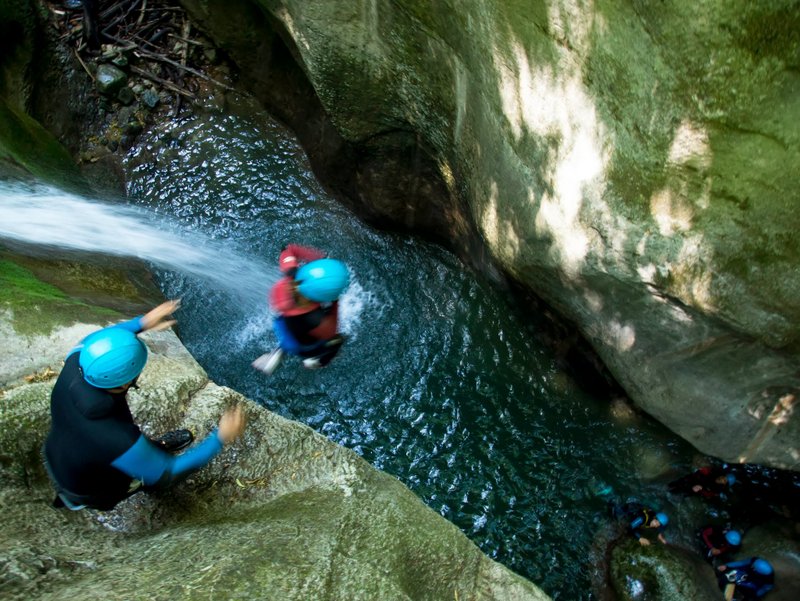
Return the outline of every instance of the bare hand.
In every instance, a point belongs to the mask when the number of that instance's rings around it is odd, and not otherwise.
[[[240,405],[228,410],[221,417],[219,422],[218,435],[223,444],[228,444],[232,442],[241,435],[246,424],[246,419]]]
[[[639,540],[639,544],[642,546],[648,546],[650,545],[650,541],[648,539],[644,538],[640,538]]]
[[[171,319],[171,314],[180,309],[180,299],[175,299],[163,303],[150,311],[143,316],[140,323],[143,331],[151,330],[154,331],[159,331],[167,329],[177,323],[175,319]]]

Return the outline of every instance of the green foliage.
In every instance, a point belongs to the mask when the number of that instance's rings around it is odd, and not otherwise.
[[[0,98],[0,160],[5,160],[22,166],[32,174],[43,181],[50,182],[69,191],[84,192],[88,190],[88,186],[66,149],[47,131],[36,121],[26,114],[15,110],[2,98]]]
[[[56,325],[69,324],[85,320],[91,317],[100,317],[106,319],[116,315],[115,311],[91,306],[69,297],[59,289],[36,278],[32,272],[8,260],[0,260],[0,307],[7,307],[13,311],[13,327],[20,334],[26,335],[37,334],[49,334]]]

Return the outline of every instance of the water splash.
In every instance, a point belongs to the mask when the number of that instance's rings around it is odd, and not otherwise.
[[[340,330],[349,336],[353,339],[357,338],[357,325],[361,320],[361,315],[367,313],[374,316],[379,320],[383,306],[374,293],[365,289],[356,279],[352,279],[349,286],[340,298],[339,307],[339,314]]]
[[[114,205],[94,201],[53,188],[20,184],[0,183],[0,238],[45,247],[92,252],[100,254],[138,258],[166,270],[176,271],[205,280],[221,292],[232,295],[248,305],[263,304],[266,292],[281,275],[276,267],[263,265],[244,256],[222,242],[210,240],[204,235],[187,231],[153,212],[127,205]]]

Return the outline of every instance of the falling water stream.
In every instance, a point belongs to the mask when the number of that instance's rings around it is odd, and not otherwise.
[[[607,399],[590,396],[560,368],[551,352],[535,340],[536,317],[515,309],[488,281],[468,270],[448,251],[414,238],[372,230],[330,197],[317,183],[296,140],[267,116],[243,101],[226,114],[214,112],[168,123],[150,134],[126,159],[131,206],[99,204],[41,188],[5,188],[0,191],[0,237],[139,257],[151,264],[166,296],[184,299],[179,315],[181,339],[216,382],[234,388],[273,411],[306,424],[404,482],[433,509],[462,529],[485,553],[542,586],[554,599],[590,599],[590,546],[604,521],[607,498],[633,496],[658,503],[664,500],[663,476],[669,469],[686,469],[694,452],[688,445],[646,418],[615,416]],[[316,246],[345,261],[352,270],[352,284],[342,300],[342,328],[349,338],[338,358],[324,370],[308,371],[290,357],[271,378],[252,370],[250,361],[275,345],[265,295],[277,276],[277,255],[288,241]]]
[[[264,282],[277,280],[280,274],[277,267],[249,259],[246,255],[208,240],[204,235],[186,230],[167,219],[137,207],[106,204],[90,201],[50,187],[36,185],[0,183],[0,238],[48,247],[139,258],[152,264],[197,277],[213,288],[224,291],[244,302],[257,303],[261,300]],[[214,269],[208,269],[213,260]]]

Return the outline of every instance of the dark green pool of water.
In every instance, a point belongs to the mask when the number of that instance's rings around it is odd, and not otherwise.
[[[373,231],[330,198],[317,183],[296,140],[282,128],[244,102],[230,114],[213,113],[169,124],[170,129],[152,132],[148,141],[128,158],[130,196],[248,258],[272,267],[286,242],[314,245],[347,262],[354,279],[342,302],[342,328],[349,338],[339,357],[325,370],[307,371],[291,358],[270,379],[252,370],[250,361],[275,345],[265,296],[272,282],[232,281],[228,291],[186,274],[159,272],[166,295],[182,297],[180,337],[214,380],[235,389],[283,416],[306,423],[331,439],[353,449],[377,467],[398,477],[431,507],[458,526],[489,555],[542,586],[554,599],[589,599],[590,545],[605,516],[606,498],[634,496],[657,503],[664,499],[662,475],[670,469],[686,469],[693,449],[658,425],[643,418],[615,416],[607,399],[591,397],[557,367],[554,357],[534,337],[536,318],[513,311],[502,294],[444,250],[416,239]],[[264,302],[246,303],[230,292],[238,287],[263,290]]]

